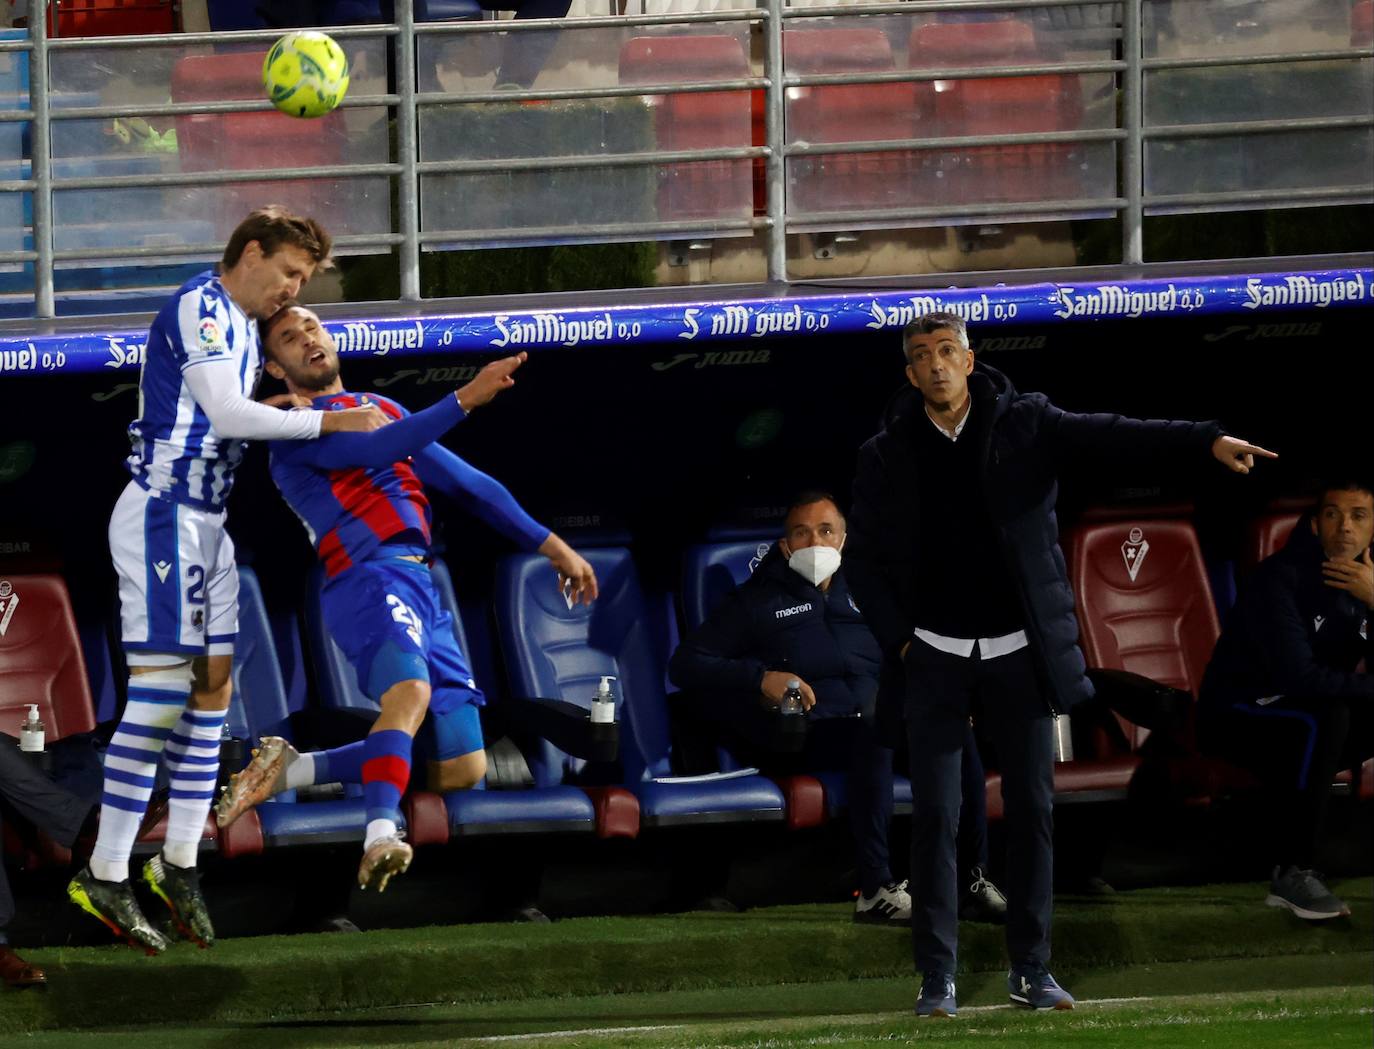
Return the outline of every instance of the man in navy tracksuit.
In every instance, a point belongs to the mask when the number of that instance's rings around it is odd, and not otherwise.
[[[1215,423],[1161,422],[1063,412],[1040,394],[1019,394],[1004,375],[974,360],[963,320],[950,313],[931,313],[913,320],[902,333],[909,385],[889,404],[884,429],[859,451],[846,561],[852,590],[902,688],[879,694],[880,708],[903,691],[913,790],[911,893],[914,954],[922,982],[915,1012],[923,1016],[950,1016],[957,1010],[954,982],[957,949],[955,836],[964,727],[971,713],[978,720],[1000,759],[1006,816],[1009,990],[1013,1003],[1036,1008],[1072,1008],[1073,1000],[1048,973],[1052,900],[1053,715],[1091,696],[1055,515],[1057,459],[1066,452],[1095,453],[1111,463],[1130,458],[1211,454],[1234,471],[1246,473],[1264,450],[1224,435]]]
[[[1199,735],[1202,746],[1250,769],[1261,782],[1272,819],[1270,906],[1285,907],[1308,920],[1326,920],[1351,913],[1312,869],[1320,841],[1333,776],[1340,768],[1353,768],[1374,754],[1374,559],[1374,488],[1368,480],[1349,480],[1328,485],[1313,515],[1300,521],[1284,548],[1261,564],[1241,592],[1205,674],[1200,691]]]
[[[749,580],[728,595],[701,625],[683,640],[670,662],[669,673],[695,718],[718,724],[753,750],[764,750],[763,765],[779,760],[765,753],[778,744],[778,707],[790,682],[797,680],[807,721],[804,751],[798,766],[811,771],[834,768],[847,772],[848,815],[857,850],[861,893],[855,912],[855,921],[902,924],[910,921],[911,905],[905,882],[894,880],[889,863],[888,836],[893,806],[893,750],[878,737],[873,718],[882,655],[846,585],[841,562],[846,523],[832,495],[818,491],[801,494],[785,516],[783,538],[768,551]],[[963,795],[959,832],[962,918],[995,922],[1005,919],[1005,900],[987,878],[985,773],[969,730],[961,768]]]

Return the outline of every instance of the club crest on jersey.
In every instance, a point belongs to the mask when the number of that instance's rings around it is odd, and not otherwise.
[[[198,339],[201,347],[209,352],[220,352],[224,350],[224,337],[219,325],[212,317],[205,317],[199,322]]]
[[[859,615],[862,615],[861,611],[853,599],[852,595],[846,595],[849,605],[854,612]]]
[[[748,564],[748,569],[751,575],[752,575],[769,551],[771,544],[767,543],[759,543],[754,555],[750,560]]]
[[[5,635],[19,603],[20,597],[9,580],[0,580],[0,636]]]
[[[1149,542],[1144,538],[1142,529],[1133,526],[1121,547],[1123,558],[1128,575],[1131,582],[1136,581],[1139,571],[1149,551]]]

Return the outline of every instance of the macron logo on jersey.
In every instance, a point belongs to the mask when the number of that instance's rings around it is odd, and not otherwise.
[[[165,583],[167,579],[171,566],[166,560],[154,563],[153,567],[160,581]]]

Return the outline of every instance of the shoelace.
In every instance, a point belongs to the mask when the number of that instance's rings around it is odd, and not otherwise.
[[[972,870],[974,880],[969,888],[970,895],[977,895],[986,889],[989,885],[982,871],[981,867],[974,867]]]

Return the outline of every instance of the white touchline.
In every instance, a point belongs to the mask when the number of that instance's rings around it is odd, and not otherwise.
[[[684,1029],[686,1024],[668,1025],[611,1027],[562,1030],[545,1032],[471,1037],[461,1040],[476,1043],[490,1043],[578,1036],[585,1035],[618,1034],[666,1031]]]

